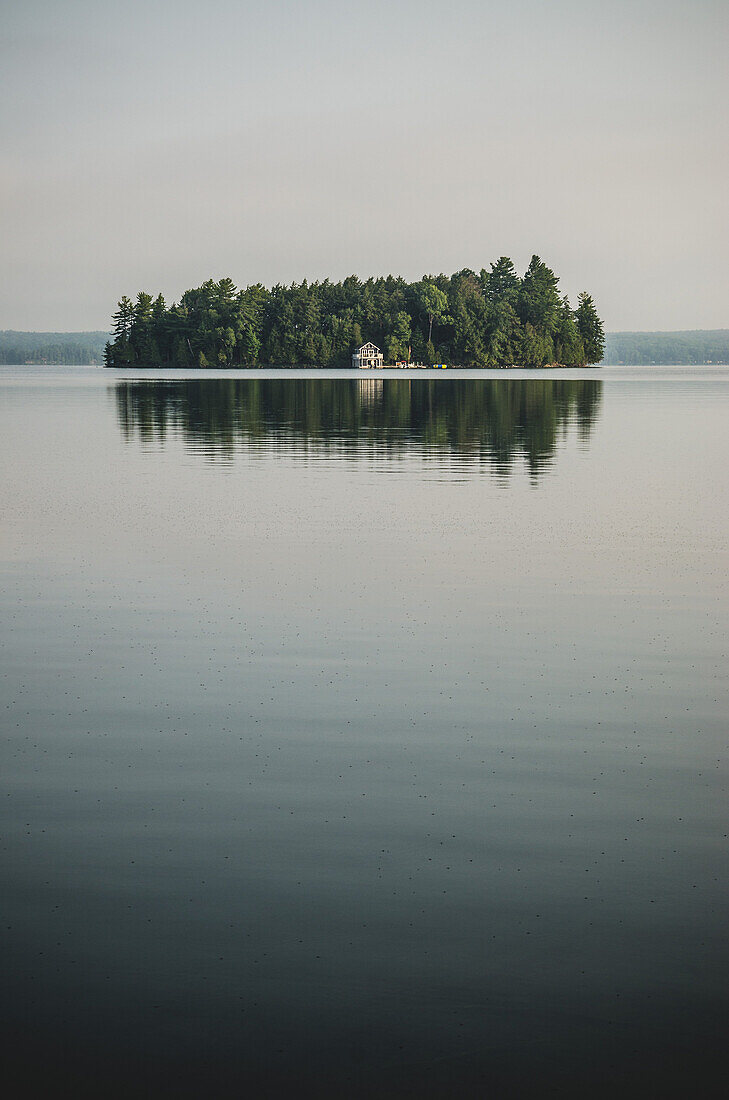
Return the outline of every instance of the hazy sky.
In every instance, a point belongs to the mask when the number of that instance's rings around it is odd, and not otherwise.
[[[535,251],[560,275],[563,292],[591,291],[608,330],[729,327],[729,237],[727,211],[729,168],[729,2],[720,0],[335,0],[0,0],[0,329],[106,329],[117,299],[143,288],[172,300],[209,277],[231,276],[238,285],[394,272],[408,277],[484,266],[506,253],[522,271]]]

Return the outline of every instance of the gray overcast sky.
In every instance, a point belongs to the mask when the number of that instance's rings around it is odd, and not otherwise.
[[[170,301],[207,278],[230,275],[238,285],[395,272],[408,278],[486,265],[506,253],[522,271],[535,251],[560,275],[563,292],[591,291],[608,330],[729,327],[729,233],[727,228],[729,3],[725,0],[442,0],[142,0],[0,0],[0,329],[105,329],[120,294],[161,290]]]

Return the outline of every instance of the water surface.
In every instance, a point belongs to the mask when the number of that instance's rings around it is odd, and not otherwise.
[[[0,371],[1,645],[4,1032],[30,1091],[70,1082],[76,1090],[234,1095],[526,1095],[572,1090],[611,1093],[637,1080],[648,1094],[710,1094],[709,1075],[723,1047],[727,1018],[726,876],[728,371],[714,368],[395,375],[362,378],[276,371],[209,376],[60,368],[4,368]]]

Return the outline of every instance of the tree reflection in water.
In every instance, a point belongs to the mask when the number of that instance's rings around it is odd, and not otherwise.
[[[192,450],[219,457],[229,456],[240,446],[269,443],[302,451],[342,452],[363,451],[394,457],[410,454],[451,456],[465,462],[488,462],[496,471],[507,474],[515,458],[523,457],[533,479],[551,462],[569,426],[574,424],[582,440],[588,439],[601,405],[602,381],[591,379],[388,379],[370,377],[353,379],[299,378],[222,379],[214,378],[118,382],[114,387],[119,425],[126,439],[163,442],[169,433],[180,436]]]

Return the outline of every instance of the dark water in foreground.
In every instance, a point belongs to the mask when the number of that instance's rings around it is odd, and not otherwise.
[[[727,1021],[727,533],[729,510],[729,370],[608,370],[558,375],[339,379],[283,376],[155,379],[90,369],[4,368],[0,373],[0,704],[2,716],[3,1016],[6,1072],[23,1072],[23,1095],[45,1095],[64,1084],[100,1095],[538,1096],[569,1093],[610,1095],[634,1083],[647,1095],[713,1095],[710,1074],[723,1054]]]

